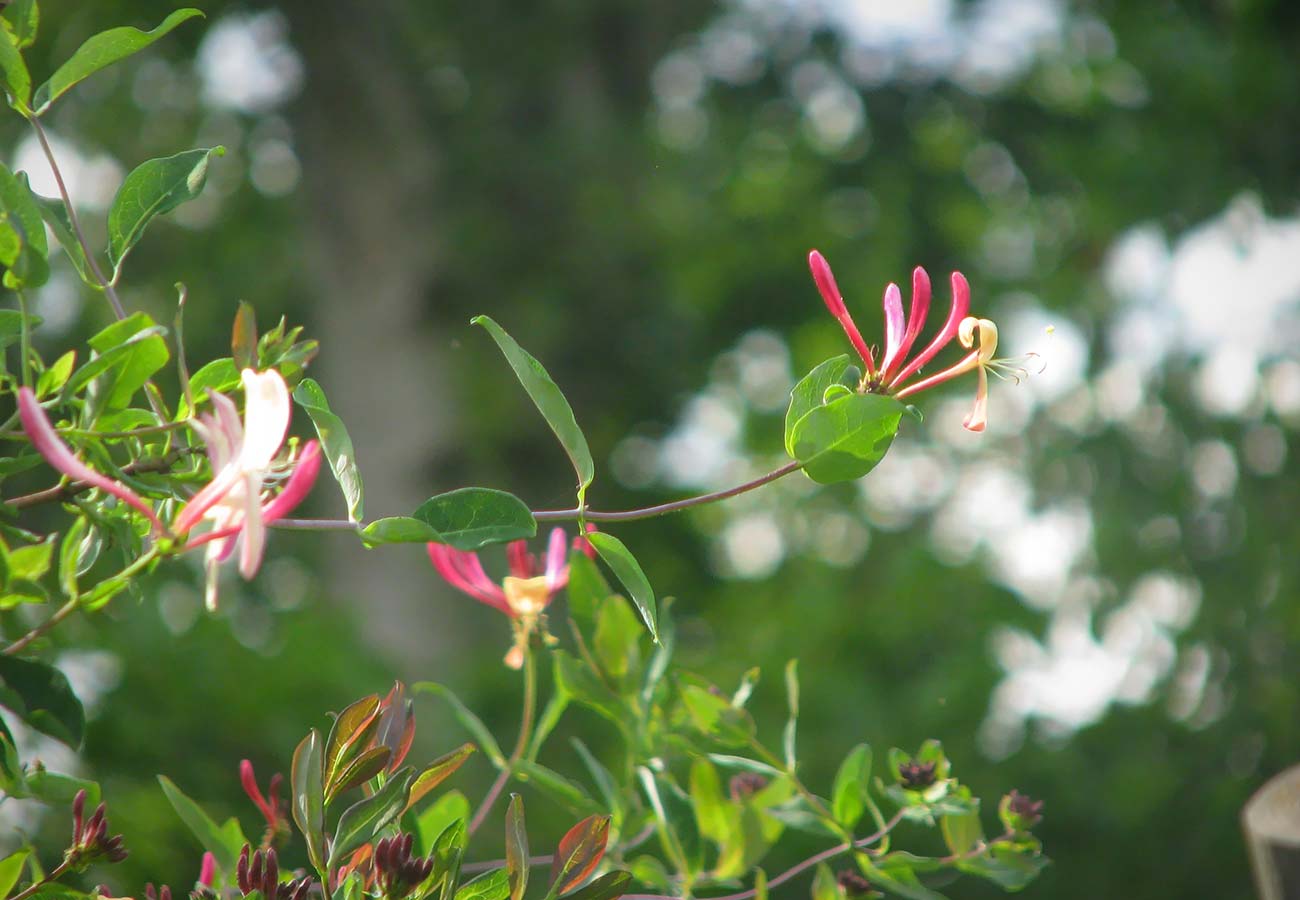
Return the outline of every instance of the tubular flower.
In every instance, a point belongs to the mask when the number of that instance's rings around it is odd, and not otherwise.
[[[918,266],[913,272],[910,312],[904,315],[901,291],[896,284],[890,283],[884,292],[885,348],[878,365],[873,349],[866,344],[848,312],[828,263],[817,250],[809,253],[809,264],[814,280],[827,307],[839,322],[863,362],[866,373],[859,386],[859,392],[880,394],[901,399],[974,370],[978,372],[979,381],[975,406],[963,423],[969,431],[984,431],[987,417],[987,372],[1018,380],[1027,373],[1018,361],[994,359],[999,334],[993,321],[968,315],[970,303],[970,286],[960,271],[951,274],[952,300],[947,318],[939,331],[921,351],[908,358],[925,325],[931,298],[931,283],[924,269]],[[923,367],[955,338],[970,352],[949,368],[923,379],[915,378]]]
[[[513,620],[515,634],[515,643],[504,660],[512,669],[522,666],[524,653],[529,637],[555,594],[567,584],[569,575],[567,556],[569,547],[563,528],[552,529],[548,542],[544,568],[528,550],[524,540],[510,542],[506,548],[509,573],[499,585],[488,578],[476,553],[458,550],[443,544],[428,543],[428,552],[435,569],[449,584],[477,600],[503,612]],[[573,538],[572,546],[592,556],[595,551],[583,536]]]
[[[285,440],[290,416],[289,391],[281,375],[272,369],[261,373],[246,368],[241,374],[246,396],[244,419],[241,424],[234,402],[220,393],[210,393],[215,413],[197,417],[193,427],[204,439],[214,478],[180,510],[171,528],[183,535],[205,520],[211,523],[211,529],[187,543],[185,550],[207,543],[207,608],[216,609],[217,566],[240,548],[239,571],[246,580],[253,576],[260,565],[265,546],[266,525],[284,516],[301,502],[313,485],[320,468],[320,447],[315,439],[306,443],[296,461],[279,462],[275,459]],[[280,481],[291,468],[282,490],[269,500],[262,497],[265,484]]]

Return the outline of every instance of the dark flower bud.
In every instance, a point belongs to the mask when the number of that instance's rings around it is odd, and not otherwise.
[[[100,803],[88,819],[83,818],[86,793],[83,789],[77,793],[72,803],[73,821],[73,837],[70,845],[65,852],[65,861],[72,870],[82,871],[91,863],[101,859],[111,863],[119,863],[128,856],[122,835],[110,836],[105,803]]]
[[[729,782],[729,791],[733,802],[740,802],[752,796],[767,786],[769,780],[756,772],[742,772],[733,776]]]
[[[148,883],[145,887],[145,894],[146,900],[173,900],[169,886],[164,885],[157,891],[152,883]]]
[[[839,871],[836,882],[849,898],[864,898],[880,896],[869,881],[857,872],[848,869]]]
[[[412,857],[413,835],[407,834],[379,840],[374,848],[373,861],[376,882],[384,896],[392,900],[400,900],[410,894],[412,890],[428,878],[433,868],[433,858]]]
[[[936,767],[934,762],[919,762],[915,758],[899,765],[899,777],[904,787],[913,790],[921,790],[934,784]]]
[[[1043,800],[1034,801],[1031,797],[1024,795],[1013,789],[1003,797],[999,807],[999,814],[1005,826],[1011,831],[1027,831],[1042,820]]]

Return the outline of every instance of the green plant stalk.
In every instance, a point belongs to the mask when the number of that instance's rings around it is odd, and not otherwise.
[[[18,893],[9,898],[9,900],[22,900],[34,894],[43,887],[54,882],[70,869],[70,859],[65,859],[53,870],[44,877]]]
[[[20,313],[20,351],[21,355],[19,368],[21,384],[25,387],[31,387],[31,382],[29,370],[31,353],[30,340],[30,329],[25,291],[20,290],[16,290]]]
[[[515,768],[526,752],[531,738],[537,698],[537,678],[535,654],[530,643],[525,645],[523,668],[524,689],[523,707],[519,732],[515,747],[473,816],[468,827],[468,835],[472,836],[481,825],[513,774]]]

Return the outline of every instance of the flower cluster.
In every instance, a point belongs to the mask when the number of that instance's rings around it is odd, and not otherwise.
[[[553,529],[548,540],[544,567],[529,550],[525,540],[510,542],[506,548],[509,573],[499,585],[487,576],[476,553],[458,550],[443,544],[428,544],[428,554],[436,570],[448,583],[472,597],[504,613],[511,618],[515,632],[515,642],[505,658],[506,665],[516,669],[522,666],[528,641],[555,594],[567,584],[569,573],[567,558],[569,546],[564,530],[558,527]],[[573,538],[572,547],[594,557],[594,550],[583,536]]]
[[[236,883],[244,897],[258,891],[265,900],[306,900],[312,884],[312,879],[306,877],[281,883],[277,856],[274,849],[260,850],[250,853],[251,847],[245,843],[236,866]]]
[[[901,290],[891,282],[884,291],[885,349],[878,362],[850,315],[826,259],[815,249],[808,256],[813,279],[827,307],[839,323],[862,360],[865,372],[858,391],[892,396],[900,400],[974,370],[979,374],[975,406],[962,424],[970,431],[981,432],[987,427],[988,373],[1020,380],[1026,373],[1022,360],[997,359],[998,329],[992,320],[970,316],[970,285],[960,272],[951,273],[952,299],[948,317],[939,331],[924,348],[908,359],[925,325],[931,300],[931,283],[925,270],[918,266],[913,272],[911,305],[908,315],[904,315]],[[955,339],[970,352],[953,365],[935,374],[918,379],[921,369]]]
[[[127,855],[122,835],[109,836],[109,828],[106,816],[106,804],[100,803],[88,819],[84,817],[86,790],[81,788],[72,801],[73,825],[72,841],[65,853],[65,861],[70,868],[79,870],[101,858],[113,864],[125,860]]]
[[[210,527],[181,546],[181,552],[208,544],[206,603],[211,610],[216,608],[217,566],[239,550],[239,572],[250,580],[259,568],[264,553],[267,524],[287,515],[310,492],[319,471],[321,451],[318,441],[307,441],[296,458],[276,459],[286,439],[291,413],[289,392],[283,377],[273,369],[262,373],[247,368],[240,374],[246,398],[243,422],[233,401],[221,393],[210,392],[214,413],[199,416],[190,424],[205,442],[213,479],[182,507],[169,526],[164,524],[150,505],[131,488],[90,468],[64,443],[29,387],[19,388],[18,403],[22,424],[33,445],[52,467],[71,478],[101,490],[123,501],[149,519],[155,538],[180,538],[205,521]],[[267,489],[284,482],[278,493],[266,495]]]

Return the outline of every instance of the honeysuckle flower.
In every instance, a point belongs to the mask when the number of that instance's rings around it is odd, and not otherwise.
[[[266,826],[262,846],[269,847],[280,842],[281,838],[288,838],[290,831],[286,810],[281,806],[280,789],[284,778],[278,772],[271,777],[266,796],[259,788],[253,764],[249,759],[243,759],[239,768],[241,786],[248,797],[258,809],[266,822]]]
[[[210,392],[214,413],[197,417],[193,426],[205,442],[213,477],[178,513],[171,528],[182,535],[206,520],[212,528],[188,543],[186,549],[208,543],[206,603],[209,609],[216,609],[217,569],[239,548],[239,572],[246,580],[254,577],[264,553],[267,524],[287,514],[308,494],[320,469],[320,447],[315,439],[306,443],[296,462],[279,463],[275,460],[284,442],[290,419],[290,394],[282,376],[272,369],[261,373],[246,368],[241,374],[245,395],[245,414],[241,424],[234,402],[220,393]],[[268,501],[262,497],[265,483],[280,481],[291,464],[291,471],[281,491]]]
[[[840,324],[863,362],[865,374],[859,386],[859,392],[880,394],[901,399],[974,370],[978,372],[978,385],[975,405],[962,424],[970,431],[984,431],[987,419],[988,372],[1018,380],[1027,373],[1019,360],[995,359],[998,337],[997,327],[991,320],[969,316],[970,286],[961,272],[952,272],[951,280],[952,299],[948,316],[940,330],[922,350],[908,358],[925,325],[931,298],[931,283],[925,270],[918,266],[913,272],[910,314],[904,315],[901,290],[891,282],[884,291],[885,347],[878,365],[873,349],[867,345],[848,312],[828,263],[817,250],[809,253],[809,264],[814,280],[827,307]],[[917,379],[920,370],[955,338],[970,352],[952,366],[928,377]]]
[[[453,587],[509,616],[514,624],[516,641],[504,660],[509,667],[518,669],[522,664],[528,639],[555,594],[567,584],[569,575],[567,556],[569,545],[563,528],[555,527],[549,536],[544,566],[528,550],[526,540],[511,541],[506,548],[509,573],[499,585],[487,576],[476,553],[458,550],[443,544],[429,543],[427,552],[436,570]],[[583,536],[573,538],[573,547],[593,556],[594,550]]]
[[[80,460],[60,437],[29,387],[24,386],[18,389],[18,407],[23,428],[35,448],[54,469],[75,480],[87,483],[123,501],[143,514],[150,522],[156,535],[166,531],[150,505],[128,487],[92,469]]]

